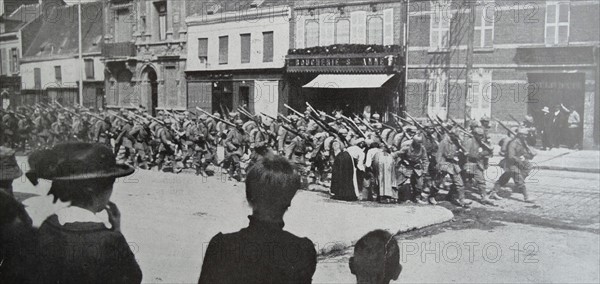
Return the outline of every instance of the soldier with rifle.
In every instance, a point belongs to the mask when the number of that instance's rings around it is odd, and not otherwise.
[[[483,143],[482,140],[484,137],[484,130],[480,127],[475,127],[473,130],[472,136],[467,138],[464,143],[466,160],[464,167],[465,178],[472,180],[472,185],[481,195],[481,203],[485,205],[495,205],[489,198],[486,188],[484,173],[486,169],[485,160],[490,158],[493,154],[493,152],[491,148]]]
[[[442,181],[445,176],[449,176],[451,183],[450,190],[446,199],[459,206],[466,207],[471,203],[465,200],[464,185],[461,175],[461,169],[459,163],[465,151],[460,141],[458,128],[450,129],[443,125],[441,129],[446,133],[439,145],[439,149],[436,158],[438,165],[438,171],[441,173],[439,177]]]
[[[226,153],[225,160],[227,165],[230,179],[232,178],[238,181],[242,181],[242,173],[241,169],[240,160],[244,153],[244,147],[246,143],[246,139],[244,135],[244,130],[242,129],[243,121],[238,119],[239,120],[235,120],[234,124],[229,124],[230,127],[227,133],[227,135],[223,142],[224,142]]]

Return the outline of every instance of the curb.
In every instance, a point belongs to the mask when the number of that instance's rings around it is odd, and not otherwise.
[[[590,173],[600,173],[600,169],[598,168],[582,168],[568,167],[554,166],[550,166],[538,165],[539,169],[557,171],[567,171],[571,172]]]
[[[436,214],[436,220],[432,220],[424,223],[417,226],[409,227],[402,228],[395,232],[395,235],[406,233],[421,229],[448,222],[454,219],[454,215],[451,211],[444,207],[436,205],[436,212],[438,209],[440,214]],[[358,239],[357,240],[336,242],[334,245],[325,247],[318,249],[317,253],[317,257],[325,257],[329,255],[334,253],[343,251],[349,248],[354,246]],[[431,217],[427,219],[435,219]],[[426,206],[432,206],[430,205],[423,205]],[[369,232],[364,232],[365,234]]]

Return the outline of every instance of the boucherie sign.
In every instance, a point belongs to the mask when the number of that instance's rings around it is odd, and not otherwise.
[[[316,58],[314,56],[310,56],[304,55],[303,58],[289,58],[288,56],[287,63],[288,66],[393,66],[394,62],[394,55],[378,56],[373,56],[373,55],[357,57],[348,57],[340,56],[330,57],[332,56]]]

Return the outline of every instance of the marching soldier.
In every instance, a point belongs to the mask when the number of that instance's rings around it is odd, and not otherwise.
[[[484,175],[484,171],[486,170],[485,160],[491,157],[492,153],[488,149],[484,149],[481,144],[484,137],[484,130],[480,127],[473,128],[472,137],[466,138],[464,145],[466,153],[465,153],[467,161],[464,166],[464,170],[466,177],[472,179],[472,183],[481,195],[481,203],[487,205],[495,205],[489,198],[487,193]]]
[[[438,170],[440,173],[439,179],[443,179],[447,174],[451,181],[451,187],[447,197],[452,202],[463,207],[467,207],[470,203],[465,200],[464,185],[461,175],[461,169],[459,165],[461,150],[458,146],[460,144],[457,132],[457,130],[449,130],[449,133],[445,134],[439,145],[439,149],[436,158],[438,165]]]
[[[159,142],[158,155],[156,162],[159,171],[164,169],[171,168],[173,172],[177,173],[181,172],[181,168],[178,167],[175,160],[175,156],[177,149],[177,144],[175,143],[175,139],[170,129],[172,127],[173,121],[168,118],[164,119],[162,124],[158,124],[156,132],[156,136]]]
[[[531,169],[531,165],[529,160],[533,159],[534,154],[527,150],[526,138],[529,133],[529,130],[525,128],[518,128],[516,137],[509,141],[506,147],[506,154],[505,158],[501,163],[503,164],[505,172],[496,182],[494,186],[494,192],[496,192],[502,187],[506,185],[511,178],[513,179],[517,190],[523,193],[524,201],[528,203],[534,203],[534,201],[528,194],[525,183],[525,179],[528,175]]]
[[[150,169],[148,164],[151,154],[149,156],[150,148],[148,143],[151,139],[151,132],[148,126],[142,121],[136,120],[132,128],[129,133],[129,136],[133,139],[134,145],[134,149],[135,153],[133,159],[134,164],[143,169]]]
[[[411,140],[404,142],[400,151],[399,156],[401,160],[399,170],[402,174],[397,182],[404,185],[410,189],[409,199],[414,203],[423,204],[427,204],[427,202],[423,201],[421,195],[424,184],[423,180],[424,170],[428,169],[429,163],[426,149],[423,145],[423,137],[420,135],[414,135]]]
[[[110,118],[105,116],[102,112],[99,116],[99,117],[103,119],[98,119],[95,124],[95,128],[93,138],[93,140],[97,143],[103,144],[110,148],[111,148],[111,127]]]
[[[243,147],[245,142],[242,128],[243,124],[243,120],[234,120],[235,127],[230,127],[228,131],[225,139],[223,142],[225,146],[226,154],[225,160],[227,161],[229,171],[229,179],[233,178],[237,180],[237,181],[241,181],[242,177],[241,169],[240,160],[244,153]]]

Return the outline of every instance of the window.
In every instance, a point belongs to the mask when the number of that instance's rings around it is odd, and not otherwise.
[[[115,11],[115,25],[114,30],[115,42],[129,42],[132,38],[132,32],[133,30],[131,18],[131,11],[127,8],[120,8]]]
[[[167,23],[166,18],[167,20],[167,5],[166,1],[162,1],[160,2],[156,2],[154,3],[158,17],[158,30],[159,40],[166,40]]]
[[[311,21],[306,21],[305,34],[305,41],[306,39],[305,47],[311,47],[318,46],[319,44],[319,23],[316,21]]]
[[[0,75],[4,75],[5,71],[6,71],[4,67],[4,61],[6,60],[5,57],[4,53],[4,49],[0,49]]]
[[[335,27],[335,43],[338,44],[349,44],[350,42],[350,21],[347,19],[340,19],[336,22]]]
[[[447,111],[448,84],[448,81],[446,72],[437,70],[430,73],[429,78],[427,85],[428,103],[428,113],[442,117],[446,117]]]
[[[40,88],[41,90],[41,72],[40,68],[34,68],[34,88],[39,90]]]
[[[58,83],[62,83],[62,75],[61,66],[54,66],[55,76],[55,81]]]
[[[434,9],[434,13],[430,16],[430,46],[432,49],[439,50],[447,49],[449,46],[450,26],[451,16],[448,12],[448,7],[444,3],[446,2],[441,2],[437,4],[432,3],[432,9]]]
[[[493,47],[494,33],[495,12],[494,7],[496,6],[487,6],[489,5],[481,6],[478,5],[476,12],[476,22],[475,31],[474,46],[477,48],[489,48]]]
[[[271,31],[269,32],[263,32],[263,62],[273,62],[273,51],[274,47],[273,36],[273,32]]]
[[[492,86],[492,76],[491,72],[478,71],[480,72],[473,72],[471,75],[471,81],[469,91],[469,101],[471,104],[471,118],[478,120],[484,116],[491,117],[491,112]]]
[[[241,58],[241,63],[248,63],[250,62],[251,52],[251,34],[241,34],[240,36]]]
[[[85,73],[86,79],[93,80],[94,78],[94,63],[93,59],[84,59],[85,71]]]
[[[378,17],[373,17],[368,20],[368,44],[372,44],[381,45],[383,44],[383,22],[382,18]]]
[[[219,64],[227,64],[228,62],[228,36],[223,36],[219,37]]]
[[[366,29],[367,31],[366,22],[366,18],[367,14],[366,11],[355,11],[350,14],[351,22],[351,43],[356,44],[366,44]]]
[[[201,63],[205,63],[207,61],[208,53],[208,39],[206,38],[199,38],[198,41],[198,58],[199,58]]]
[[[570,6],[570,2],[566,1],[551,1],[546,3],[546,16],[545,39],[545,44],[550,45],[564,44],[568,43],[569,37]]]
[[[19,69],[18,56],[17,48],[12,48],[10,52],[11,52],[11,56],[10,69],[12,73],[17,73]]]

